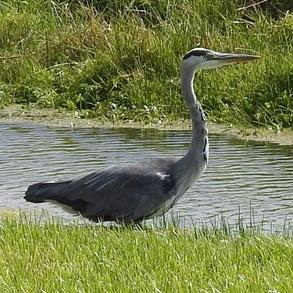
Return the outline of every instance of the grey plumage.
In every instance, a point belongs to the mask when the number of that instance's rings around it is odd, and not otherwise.
[[[224,54],[201,48],[197,48],[190,51],[183,57],[181,69],[181,87],[182,93],[189,108],[192,122],[192,138],[191,145],[187,153],[180,159],[173,158],[157,159],[150,160],[139,163],[128,164],[121,166],[112,166],[104,168],[80,178],[57,183],[37,183],[29,186],[24,198],[28,201],[36,203],[47,201],[57,203],[71,208],[85,217],[94,221],[109,221],[138,222],[142,220],[161,215],[171,208],[193,183],[197,179],[203,174],[208,161],[208,141],[205,115],[200,104],[196,99],[193,89],[193,79],[196,71],[200,69],[206,69],[218,67],[231,63],[254,60],[257,56],[238,54]]]
[[[119,220],[129,222],[133,220],[138,221],[150,217],[157,212],[162,203],[172,194],[176,194],[176,181],[171,174],[172,166],[176,160],[168,159],[158,159],[156,160],[151,160],[136,164],[129,164],[122,166],[111,166],[107,168],[101,169],[84,177],[69,181],[57,183],[38,183],[29,187],[26,193],[26,198],[30,198],[30,201],[37,202],[41,199],[49,201],[57,201],[62,204],[68,205],[79,212],[85,217],[95,221],[102,220]]]

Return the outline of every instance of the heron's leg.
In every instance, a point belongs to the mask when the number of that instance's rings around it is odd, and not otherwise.
[[[123,227],[128,228],[126,229],[140,230],[144,229],[145,224],[144,226],[143,221],[144,220],[135,220],[137,221],[131,220],[127,220],[123,219],[125,220],[116,219],[116,223],[122,226]]]

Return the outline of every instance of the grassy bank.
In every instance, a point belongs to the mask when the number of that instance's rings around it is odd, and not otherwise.
[[[224,233],[198,230],[181,230],[174,228],[159,230],[148,229],[138,230],[122,228],[112,229],[89,226],[85,227],[55,223],[39,225],[35,223],[28,223],[12,218],[0,221],[0,292],[291,292],[293,284],[293,241],[289,238],[243,233],[233,237]]]
[[[293,127],[293,99],[292,95],[293,69],[293,14],[285,11],[291,5],[279,5],[272,11],[259,6],[244,8],[248,1],[209,1],[205,0],[163,1],[81,1],[7,0],[0,3],[0,106],[15,103],[38,107],[64,108],[80,112],[80,117],[97,117],[104,121],[131,120],[147,122],[168,121],[189,117],[179,91],[179,74],[178,70],[181,56],[192,47],[199,46],[225,51],[256,53],[262,56],[261,61],[251,64],[231,67],[215,71],[200,73],[197,78],[197,92],[211,121],[251,125],[277,127]]]

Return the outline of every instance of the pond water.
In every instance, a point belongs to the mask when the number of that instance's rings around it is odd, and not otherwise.
[[[59,216],[68,219],[73,216],[68,214],[58,207],[48,203],[38,205],[25,202],[23,195],[28,185],[36,182],[66,179],[92,171],[100,167],[112,164],[121,164],[149,158],[168,156],[180,156],[184,154],[188,147],[190,139],[190,131],[168,131],[129,129],[78,129],[50,128],[43,126],[30,125],[0,124],[0,210],[20,209],[34,211],[47,210],[50,215]],[[253,143],[248,143],[221,135],[210,135],[210,157],[209,164],[204,175],[179,201],[169,213],[178,220],[185,225],[204,223],[214,225],[216,219],[225,218],[227,222],[234,224],[240,220],[247,225],[260,223],[266,229],[290,224],[293,220],[293,147],[286,147],[269,144]]]

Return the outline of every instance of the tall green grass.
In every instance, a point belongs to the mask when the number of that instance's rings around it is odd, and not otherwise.
[[[200,46],[222,51],[244,52],[262,55],[261,61],[244,65],[237,65],[218,70],[200,73],[196,79],[196,87],[199,98],[212,121],[251,124],[259,126],[291,127],[293,123],[293,98],[292,94],[293,68],[293,14],[288,11],[279,12],[277,17],[257,6],[245,9],[239,9],[248,1],[223,1],[219,0],[147,1],[91,1],[8,0],[0,2],[0,104],[18,103],[41,107],[66,108],[70,110],[81,110],[81,116],[98,117],[103,120],[129,119],[143,122],[187,118],[188,112],[180,95],[179,74],[180,59],[185,52],[193,47]]]
[[[190,292],[291,292],[293,284],[293,243],[292,238],[269,236],[257,233],[242,233],[233,236],[223,232],[194,229],[185,230],[172,227],[165,229],[133,229],[122,227],[114,228],[67,225],[51,221],[38,224],[34,221],[29,222],[12,218],[2,219],[0,225],[0,292]]]

